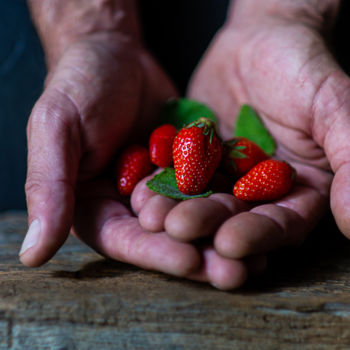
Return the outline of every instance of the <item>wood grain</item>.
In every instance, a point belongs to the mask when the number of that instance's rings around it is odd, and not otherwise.
[[[268,270],[264,275],[252,280],[242,289],[232,292],[221,292],[209,286],[139,269],[132,266],[103,258],[72,237],[52,260],[43,267],[30,269],[21,265],[17,256],[26,228],[26,214],[21,212],[0,214],[0,350],[6,349],[155,349],[178,350],[211,349],[350,349],[350,244],[338,231],[330,218],[326,218],[322,224],[301,247],[284,250],[271,256]]]

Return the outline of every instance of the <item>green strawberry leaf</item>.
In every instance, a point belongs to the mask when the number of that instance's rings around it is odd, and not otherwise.
[[[196,195],[186,195],[179,191],[176,182],[175,172],[173,168],[165,168],[162,172],[156,175],[150,180],[147,183],[147,187],[153,191],[159,194],[178,200],[186,200],[194,198],[208,197],[213,191],[209,191],[202,194]]]
[[[276,148],[276,144],[274,139],[267,129],[264,125],[261,119],[255,110],[251,106],[247,105],[243,105],[240,110],[236,123],[236,126],[234,132],[234,137],[244,137],[254,142],[258,145],[269,155],[273,155]]]
[[[213,121],[214,121],[217,125],[218,121],[213,111],[208,107],[206,105],[194,100],[183,98],[173,99],[167,101],[161,110],[160,121],[163,124],[168,123],[173,125],[179,130],[190,123],[195,121],[201,117],[205,117]]]

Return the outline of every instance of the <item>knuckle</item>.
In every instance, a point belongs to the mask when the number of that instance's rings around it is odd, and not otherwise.
[[[25,185],[25,191],[27,195],[31,195],[41,190],[42,188],[42,181],[39,180],[39,177],[36,178],[36,179],[30,176],[30,177],[27,178]]]
[[[65,125],[69,126],[69,121],[73,116],[78,120],[78,116],[77,109],[68,94],[62,92],[57,89],[51,88],[50,90],[46,90],[34,106],[27,125],[27,132],[29,133],[33,130],[46,130],[51,131],[53,126],[56,127],[60,125],[64,127]]]
[[[29,178],[26,182],[25,185],[25,191],[28,210],[30,213],[35,207],[37,208],[41,208],[45,207],[48,198],[48,194],[47,189],[46,190],[44,185],[43,187],[43,182],[38,179]]]

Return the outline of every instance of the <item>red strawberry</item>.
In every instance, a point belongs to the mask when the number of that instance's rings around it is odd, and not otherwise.
[[[210,120],[206,118],[201,118],[182,129],[175,138],[173,145],[173,156],[176,180],[178,188],[182,193],[189,195],[201,194],[207,186],[219,164],[222,156],[222,143],[216,133],[214,123]]]
[[[118,159],[116,166],[116,172],[117,186],[119,193],[126,196],[131,194],[134,188],[139,181],[146,176],[152,171],[152,164],[149,157],[149,152],[147,148],[139,145],[132,145],[125,149]]]
[[[169,124],[164,124],[153,131],[150,137],[149,142],[149,148],[150,156],[152,163],[160,167],[167,167],[171,166],[173,162],[172,155],[172,144],[175,137],[177,133],[177,129],[173,125]]]
[[[242,137],[237,137],[224,142],[224,146],[223,165],[226,171],[235,176],[241,177],[257,164],[262,161],[269,158],[269,157],[257,144],[250,140],[246,138]]]
[[[236,182],[233,189],[233,193],[236,197],[245,201],[253,202],[254,201],[265,201],[276,200],[284,196],[291,188],[295,175],[295,170],[286,162],[272,159],[268,159],[259,163],[255,166],[245,175]]]

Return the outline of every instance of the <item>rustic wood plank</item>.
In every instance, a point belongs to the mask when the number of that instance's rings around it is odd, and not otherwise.
[[[243,288],[234,292],[220,292],[207,285],[174,278],[163,274],[141,270],[132,266],[103,258],[71,236],[53,260],[44,266],[36,269],[29,269],[20,264],[17,254],[26,229],[26,213],[5,213],[0,216],[0,349],[172,349],[294,349],[348,349],[350,341],[350,243],[338,231],[329,217],[322,224],[301,247],[282,251],[271,256],[269,269],[264,275],[251,281]]]

